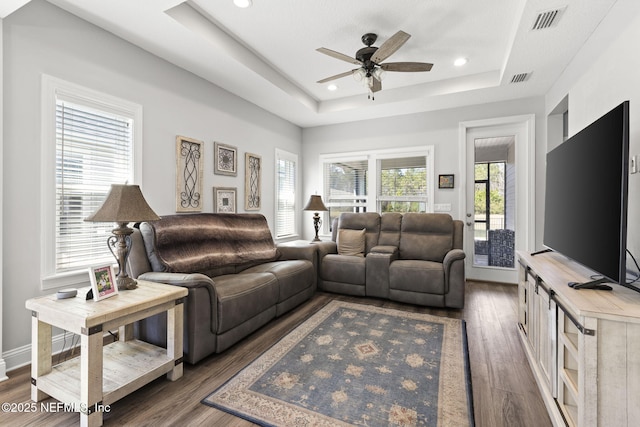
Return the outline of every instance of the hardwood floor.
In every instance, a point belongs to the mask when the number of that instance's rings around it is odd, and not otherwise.
[[[368,298],[364,299],[324,293],[319,293],[309,302],[269,324],[220,355],[214,355],[195,365],[185,364],[184,377],[173,383],[162,377],[115,403],[104,417],[104,425],[166,426],[171,425],[250,426],[254,424],[199,403],[205,397],[331,299],[336,299],[465,319],[467,324],[476,426],[481,427],[552,426],[517,334],[517,286],[468,282],[465,310],[433,309]],[[78,413],[43,412],[38,409],[32,413],[14,413],[0,412],[0,425],[75,426],[79,421]],[[0,383],[0,402],[13,404],[30,403],[30,367],[24,367],[9,373],[9,380]]]

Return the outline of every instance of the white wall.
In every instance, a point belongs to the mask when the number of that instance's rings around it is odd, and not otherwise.
[[[302,135],[300,128],[265,111],[48,3],[38,0],[31,3],[4,19],[4,152],[2,176],[4,180],[4,215],[2,232],[4,245],[3,304],[3,348],[8,367],[19,362],[30,343],[30,314],[25,308],[25,300],[40,295],[40,215],[41,209],[40,142],[40,82],[42,73],[143,105],[143,178],[140,184],[148,202],[159,215],[175,214],[175,136],[182,135],[205,141],[203,212],[213,212],[212,186],[238,187],[238,211],[243,213],[244,177],[244,153],[249,152],[262,156],[262,212],[272,226],[274,217],[274,202],[273,198],[275,147],[300,154]],[[213,174],[213,146],[214,140],[239,147],[238,177],[229,177]]]
[[[546,110],[549,114],[562,99],[568,96],[569,121],[569,136],[573,135],[625,100],[630,100],[630,154],[640,156],[640,82],[638,74],[640,67],[640,55],[638,55],[638,42],[640,38],[640,3],[635,0],[618,0],[595,34],[583,48],[546,96]],[[637,220],[640,216],[640,173],[629,175],[628,224],[628,249],[640,260],[640,224]]]
[[[544,122],[544,98],[538,97],[430,112],[359,122],[309,128],[303,130],[303,195],[322,194],[321,173],[319,159],[321,154],[425,145],[435,145],[435,164],[434,179],[440,174],[456,174],[455,179],[459,180],[459,153],[458,142],[460,122],[530,114],[536,114],[536,157],[543,157],[546,148]],[[460,183],[456,182],[454,189],[435,189],[434,203],[448,203],[452,205],[451,215],[458,220],[463,216],[459,209]],[[303,216],[302,224],[304,237],[311,239],[313,234],[311,214]],[[536,165],[536,175],[545,172]]]

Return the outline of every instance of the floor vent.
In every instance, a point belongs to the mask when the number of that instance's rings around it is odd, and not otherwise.
[[[531,73],[519,73],[521,74],[516,74],[512,77],[511,82],[512,83],[520,83],[525,81],[529,78],[530,74]]]
[[[563,12],[566,7],[541,12],[537,15],[533,25],[532,30],[539,30],[549,28],[556,24]]]

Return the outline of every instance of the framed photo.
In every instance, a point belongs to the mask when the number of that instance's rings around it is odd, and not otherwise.
[[[202,211],[203,169],[203,151],[204,145],[202,141],[182,136],[177,136],[176,141],[176,212],[197,212]]]
[[[237,176],[237,148],[232,146],[216,142],[214,144],[215,153],[214,160],[214,173],[216,174],[232,176]]]
[[[245,153],[245,211],[258,211],[261,207],[261,156],[250,153]]]
[[[445,189],[450,188],[454,188],[454,175],[452,174],[449,174],[445,175],[439,175],[438,188]]]
[[[93,295],[93,299],[97,301],[119,294],[113,268],[111,265],[102,265],[104,266],[90,267],[89,270],[90,278]]]
[[[213,187],[214,199],[214,213],[236,213],[237,203],[237,189],[234,187]]]

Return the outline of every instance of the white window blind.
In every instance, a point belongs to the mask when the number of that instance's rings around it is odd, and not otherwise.
[[[106,241],[115,224],[85,222],[84,219],[96,210],[104,200],[112,183],[123,184],[133,176],[133,122],[132,118],[56,99],[56,240],[55,244],[56,254],[55,267],[56,273],[80,269],[95,264],[113,262],[114,258],[110,252]]]
[[[295,204],[296,198],[297,166],[297,155],[280,150],[276,150],[276,211],[275,232],[276,238],[282,238],[292,236],[297,234],[296,227],[296,208]]]
[[[426,211],[428,197],[427,174],[427,156],[388,158],[379,160],[379,173],[378,212],[422,212]]]
[[[330,219],[337,217],[343,212],[366,212],[368,193],[367,187],[368,167],[368,159],[359,159],[340,161],[328,161],[324,163],[323,180],[324,178],[324,198],[325,204],[329,210]]]

